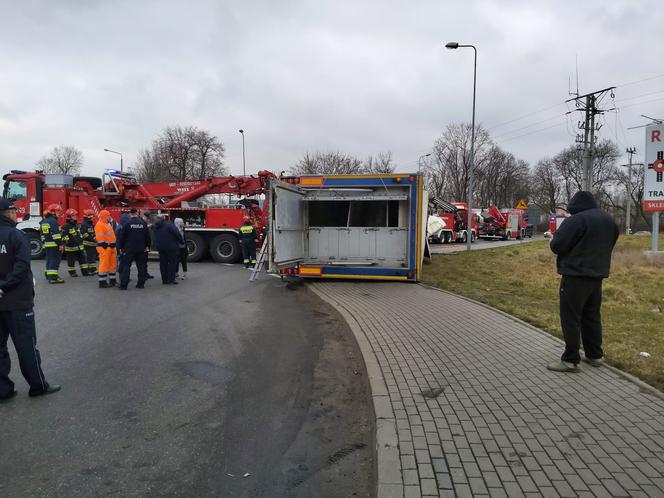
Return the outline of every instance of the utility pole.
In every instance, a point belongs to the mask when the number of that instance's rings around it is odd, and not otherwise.
[[[596,123],[595,116],[614,109],[602,109],[598,108],[605,95],[610,92],[611,98],[615,97],[613,91],[616,87],[610,87],[604,89],[575,97],[565,102],[575,101],[576,111],[585,112],[584,121],[578,122],[578,128],[583,131],[583,135],[577,133],[576,142],[582,144],[583,150],[583,160],[582,164],[583,172],[583,189],[592,192],[592,170],[594,146],[596,141],[595,132],[600,130],[603,125]],[[574,111],[569,111],[568,114]]]
[[[626,218],[626,235],[631,235],[631,209],[632,199],[631,195],[632,187],[631,189],[632,181],[632,158],[636,151],[635,146],[630,148],[626,148],[626,153],[629,154],[628,174],[627,195]]]

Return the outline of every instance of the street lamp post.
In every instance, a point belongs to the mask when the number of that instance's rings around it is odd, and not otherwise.
[[[244,130],[240,128],[239,132],[242,136],[242,144],[243,164],[243,176],[246,176],[246,172],[245,153],[245,139]]]
[[[432,155],[432,153],[427,153],[429,154],[426,154],[419,156],[418,161],[418,173],[420,173],[421,169],[421,165],[422,159],[423,159]]]
[[[467,209],[468,207],[467,232],[467,250],[471,251],[472,233],[472,200],[474,168],[475,125],[476,93],[476,79],[477,57],[477,51],[475,45],[465,44],[460,44],[457,42],[450,42],[445,45],[447,49],[468,48],[472,48],[474,52],[473,94],[472,111],[471,145],[470,164],[469,171]]]
[[[116,154],[120,156],[121,174],[123,171],[123,157],[122,153],[110,149],[106,149],[105,147],[104,151]]]

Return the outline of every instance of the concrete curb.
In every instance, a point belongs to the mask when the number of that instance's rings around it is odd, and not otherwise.
[[[423,283],[418,283],[424,288],[448,294],[480,306],[486,309],[493,311],[538,333],[547,336],[564,347],[564,341],[557,337],[501,310],[494,308],[489,305],[461,295]],[[664,393],[634,376],[608,364],[604,363],[602,367],[631,382],[638,386],[640,390],[645,391],[657,398],[664,400]]]
[[[399,451],[396,420],[382,370],[369,341],[360,325],[342,304],[328,296],[314,284],[308,286],[317,296],[335,308],[342,316],[349,326],[355,337],[363,357],[369,379],[371,393],[376,422],[377,484],[377,497],[396,497],[404,495],[402,471]]]

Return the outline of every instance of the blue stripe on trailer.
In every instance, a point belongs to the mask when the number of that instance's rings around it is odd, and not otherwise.
[[[397,276],[408,277],[409,269],[371,268],[373,267],[348,267],[326,266],[322,266],[322,276],[329,275],[364,275],[387,276]]]
[[[416,272],[416,263],[418,255],[417,252],[417,239],[419,234],[417,232],[418,228],[417,219],[419,210],[418,201],[418,183],[413,183],[410,187],[410,225],[409,234],[410,232],[409,241],[409,270],[414,273]]]

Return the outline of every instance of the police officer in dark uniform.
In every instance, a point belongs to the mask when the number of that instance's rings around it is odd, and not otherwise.
[[[28,239],[20,230],[16,229],[16,208],[7,199],[0,199],[0,401],[6,401],[16,395],[14,384],[9,378],[11,364],[7,346],[10,335],[17,353],[21,372],[30,386],[29,395],[33,397],[58,392],[61,386],[48,384],[45,379],[41,366],[40,354],[36,347],[36,333],[34,311],[34,282],[31,270],[31,253]]]
[[[136,288],[143,289],[147,278],[147,269],[148,253],[150,249],[151,239],[147,224],[138,216],[138,211],[133,207],[130,212],[130,219],[124,224],[119,232],[119,237],[117,242],[117,246],[121,259],[120,290],[126,290],[129,282],[131,265],[135,260],[138,272],[138,280]]]
[[[244,216],[244,221],[240,228],[239,238],[243,256],[243,261],[246,268],[256,264],[256,244],[257,234],[249,216]]]

